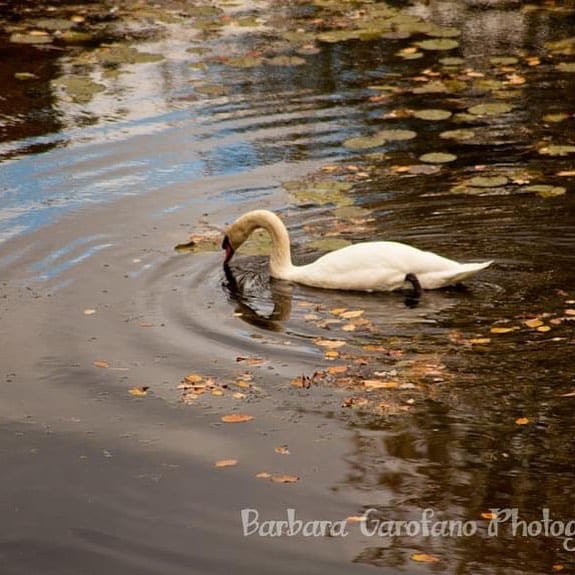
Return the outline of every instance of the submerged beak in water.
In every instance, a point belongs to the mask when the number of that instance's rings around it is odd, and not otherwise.
[[[226,266],[234,255],[234,250],[228,237],[229,236],[225,236],[223,241],[222,243],[222,247],[225,251],[224,267],[225,266]]]

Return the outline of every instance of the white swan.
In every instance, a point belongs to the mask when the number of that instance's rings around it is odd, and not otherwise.
[[[377,241],[354,244],[326,254],[309,264],[298,266],[292,264],[288,231],[280,218],[272,212],[265,210],[254,210],[243,215],[227,228],[222,247],[226,251],[224,265],[228,264],[235,252],[247,239],[255,229],[263,228],[271,235],[272,243],[269,265],[270,275],[274,278],[290,281],[310,286],[329,289],[369,291],[392,291],[403,287],[408,281],[419,296],[421,289],[435,289],[459,283],[490,265],[492,261],[477,263],[461,263],[401,243],[389,241]]]

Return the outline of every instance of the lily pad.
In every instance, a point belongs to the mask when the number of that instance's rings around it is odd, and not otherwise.
[[[38,34],[32,33],[22,33],[16,32],[11,35],[9,39],[10,42],[20,44],[29,44],[34,45],[47,44],[52,43],[53,39],[49,34],[45,33]]]
[[[553,156],[564,156],[575,153],[575,146],[569,145],[551,145],[538,149],[539,154]]]
[[[414,111],[413,115],[419,119],[430,121],[439,121],[447,119],[452,116],[452,112],[447,110],[437,109],[429,109],[425,110],[420,110]]]
[[[549,51],[555,54],[564,55],[571,55],[575,54],[575,37],[571,37],[561,40],[548,42],[544,45]]]
[[[541,184],[539,185],[534,185],[522,188],[522,192],[527,193],[535,193],[543,198],[547,198],[560,196],[566,194],[566,188],[558,186],[546,185]]]
[[[344,147],[351,149],[357,150],[373,148],[381,146],[386,143],[386,139],[378,134],[376,134],[371,136],[355,137],[347,139],[343,143]]]
[[[424,164],[419,164],[410,166],[407,172],[411,175],[431,175],[439,173],[441,169],[438,165]]]
[[[95,94],[105,91],[105,86],[94,81],[87,77],[75,75],[76,76],[67,76],[58,78],[52,81],[53,85],[63,88],[73,101],[77,103],[86,103],[90,101]]]
[[[518,58],[511,56],[497,56],[490,58],[489,62],[493,65],[498,66],[513,66],[518,64],[519,60]]]
[[[470,107],[468,110],[469,113],[476,116],[494,116],[503,114],[507,113],[513,109],[511,105],[506,103],[490,102],[492,103],[481,104]]]
[[[96,52],[96,58],[103,66],[117,66],[125,64],[130,64],[151,63],[160,61],[164,59],[162,55],[142,52],[131,46],[118,45],[104,48]]]
[[[446,67],[457,67],[462,66],[466,64],[466,60],[462,58],[456,57],[446,57],[439,60],[440,64]]]
[[[451,130],[440,133],[440,138],[445,139],[452,139],[461,141],[465,141],[469,140],[474,139],[476,135],[474,131],[462,129],[456,130]]]
[[[417,133],[411,130],[401,129],[385,129],[378,132],[377,135],[387,141],[399,141],[410,140],[416,137]]]
[[[505,176],[475,176],[468,180],[465,184],[472,187],[479,188],[493,188],[505,186],[509,183],[509,179]]]
[[[244,56],[242,57],[238,57],[232,58],[226,61],[226,65],[237,68],[254,68],[260,66],[264,60],[260,57],[248,56]]]
[[[575,73],[575,62],[562,62],[558,64],[557,64],[555,68],[559,71],[562,72]]]
[[[431,152],[423,155],[419,157],[419,160],[426,163],[437,164],[448,163],[456,160],[457,156],[453,154],[449,153],[439,152]]]
[[[305,59],[298,56],[279,55],[279,56],[264,60],[266,64],[274,66],[298,66],[302,65],[306,63]]]
[[[433,38],[421,41],[416,44],[422,49],[432,51],[444,51],[454,49],[459,46],[459,42],[453,39],[449,38]]]
[[[305,180],[301,181],[286,182],[284,186],[293,196],[299,204],[312,203],[322,205],[329,204],[333,204],[339,207],[353,204],[352,199],[345,193],[353,187],[351,183],[330,180],[326,181],[311,182]]]
[[[569,114],[565,113],[557,112],[559,113],[553,113],[547,114],[543,116],[543,120],[546,122],[555,123],[559,123],[569,118],[570,116]]]

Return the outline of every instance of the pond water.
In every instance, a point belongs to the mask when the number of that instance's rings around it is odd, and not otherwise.
[[[379,3],[318,1],[314,2],[167,2],[151,7],[131,3],[3,7],[0,115],[0,406],[3,473],[0,504],[7,528],[0,538],[0,556],[6,573],[251,573],[411,571],[545,573],[574,569],[574,417],[575,271],[575,126],[575,3],[567,2],[444,1]],[[328,292],[269,280],[266,269],[268,242],[260,235],[235,256],[231,273],[224,273],[220,248],[223,227],[248,210],[261,207],[279,212],[289,229],[295,261],[306,261],[346,243],[376,238],[402,241],[463,261],[493,259],[495,263],[462,288],[428,292],[416,303],[404,295]],[[240,510],[257,509],[262,519],[285,520],[289,508],[302,520],[347,520],[348,537],[243,537]],[[469,533],[424,535],[424,519],[468,523]],[[253,422],[223,424],[224,415],[251,415]],[[413,531],[393,535],[384,530],[394,521]],[[238,465],[216,469],[215,462],[234,458]],[[545,514],[555,521],[552,535],[544,531]],[[175,251],[192,237],[195,248]]]

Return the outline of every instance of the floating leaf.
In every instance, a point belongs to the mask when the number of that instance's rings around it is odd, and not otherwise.
[[[575,153],[575,146],[569,145],[550,145],[539,149],[538,152],[543,155],[558,156],[565,156],[570,154]]]
[[[570,118],[570,114],[559,112],[555,113],[550,113],[543,116],[543,120],[546,122],[555,123],[559,123],[566,120]]]
[[[417,562],[428,563],[434,563],[439,562],[439,558],[433,555],[422,553],[415,553],[410,556],[410,559]]]
[[[440,133],[440,137],[444,139],[451,139],[464,141],[473,139],[476,135],[474,131],[470,130],[462,129],[454,130],[447,131]]]
[[[390,389],[399,387],[399,382],[396,380],[369,379],[368,379],[363,381],[363,384],[366,389]]]
[[[448,38],[434,38],[432,39],[424,40],[416,43],[421,49],[433,51],[444,51],[453,49],[459,47],[459,42],[455,40]]]
[[[345,345],[346,341],[340,340],[314,339],[316,340],[313,340],[316,345],[329,349],[336,349],[341,347]]]
[[[294,483],[300,480],[298,476],[286,474],[274,474],[264,471],[256,474],[256,478],[268,480],[277,483]]]
[[[35,74],[27,72],[16,72],[13,77],[17,80],[23,81],[36,80],[40,78]]]
[[[192,373],[185,376],[184,379],[185,382],[192,385],[200,382],[203,380],[203,376],[199,374],[195,373]]]
[[[524,321],[524,323],[527,327],[532,328],[536,328],[543,325],[544,323],[543,321],[538,318],[534,318],[529,320]]]
[[[468,111],[471,114],[475,116],[492,116],[504,114],[510,112],[514,107],[505,103],[500,103],[495,102],[489,103],[476,105],[469,108]]]
[[[83,312],[84,315],[88,316],[96,314],[96,310],[94,309],[85,309]]]
[[[10,42],[20,44],[47,44],[52,43],[53,39],[49,34],[45,33],[17,33],[12,34],[9,39]]]
[[[518,425],[526,425],[530,423],[530,420],[526,417],[521,417],[517,419],[516,418],[515,423]]]
[[[225,460],[220,460],[215,462],[214,466],[217,468],[221,468],[234,466],[237,465],[238,461],[237,459],[223,459]]]
[[[302,65],[306,63],[305,59],[298,56],[279,55],[273,58],[265,60],[266,64],[274,66],[298,66]]]
[[[558,64],[557,64],[555,68],[560,72],[575,73],[575,62],[562,62]]]
[[[357,318],[364,314],[364,310],[348,310],[350,311],[345,311],[340,314],[340,316],[346,319],[350,319]]]
[[[490,329],[490,333],[495,334],[504,334],[509,333],[515,331],[520,328],[516,327],[501,327],[495,326],[497,327],[493,327]]]
[[[465,182],[468,185],[478,188],[492,188],[504,186],[509,183],[509,179],[505,176],[476,176]]]
[[[291,453],[286,444],[275,448],[274,449],[275,453],[282,455],[290,455]]]
[[[367,149],[376,147],[380,147],[386,143],[386,139],[376,134],[372,136],[357,137],[349,138],[343,142],[344,147],[357,150],[360,149]]]
[[[497,516],[496,513],[492,512],[482,512],[479,516],[483,519],[491,520],[496,519]]]
[[[491,338],[487,337],[481,337],[477,338],[473,338],[468,340],[468,342],[472,345],[486,345],[490,343],[491,342]]]
[[[382,137],[387,141],[399,141],[410,140],[416,137],[417,133],[411,130],[401,129],[385,129],[378,132],[378,136]]]
[[[447,110],[437,109],[427,109],[423,110],[417,110],[412,113],[416,118],[425,120],[430,121],[439,121],[447,119],[452,116],[452,112]]]
[[[251,421],[255,417],[247,414],[232,414],[226,415],[221,417],[221,421],[225,423],[241,423]]]
[[[543,325],[536,328],[538,332],[545,333],[551,330],[552,329],[550,326],[546,325]]]
[[[518,58],[511,56],[496,56],[489,59],[491,64],[498,66],[514,66],[519,62]]]
[[[453,154],[441,152],[437,152],[433,153],[428,153],[421,156],[419,158],[420,161],[430,163],[437,164],[453,162],[457,159],[457,156]]]
[[[546,185],[533,185],[522,188],[522,192],[527,193],[535,193],[541,197],[546,198],[560,196],[566,194],[566,188],[558,186]]]
[[[133,396],[138,397],[142,397],[146,396],[149,388],[149,386],[142,386],[138,387],[133,387],[128,390],[128,393]]]
[[[106,369],[110,367],[110,366],[109,362],[102,360],[96,360],[98,361],[94,361],[93,364],[94,366],[102,369]]]

